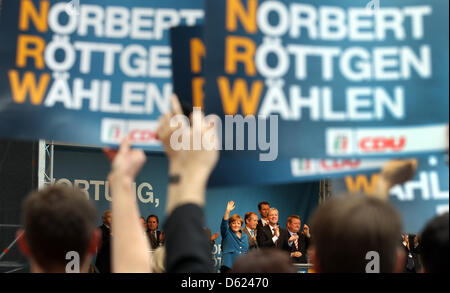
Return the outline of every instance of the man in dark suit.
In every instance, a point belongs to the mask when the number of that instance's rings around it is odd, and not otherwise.
[[[288,237],[286,235],[287,231],[279,227],[278,222],[279,211],[275,208],[270,208],[268,214],[268,220],[269,224],[259,229],[257,235],[257,243],[260,248],[277,248],[281,249],[286,245],[288,245],[284,243]]]
[[[266,201],[265,201],[258,203],[258,211],[260,215],[260,219],[258,220],[257,229],[260,229],[268,224],[268,213],[270,208],[270,204]]]
[[[152,249],[156,249],[158,247],[163,244],[164,234],[160,231],[158,229],[159,224],[159,220],[157,216],[155,215],[149,215],[147,219],[148,230],[147,233],[149,238],[150,244]]]
[[[256,213],[252,212],[247,212],[244,219],[246,224],[247,225],[240,230],[247,235],[249,244],[249,250],[258,248],[258,244],[256,239],[257,231],[256,229],[258,224],[258,217]]]
[[[283,241],[284,247],[283,245],[282,249],[288,252],[290,256],[293,263],[307,263],[307,256],[306,256],[310,241],[311,237],[309,227],[305,224],[303,227],[303,232],[299,232],[301,225],[301,218],[297,215],[291,215],[287,221],[287,232],[289,232],[285,234],[286,239]]]
[[[102,241],[101,246],[98,252],[95,264],[96,267],[100,273],[111,273],[111,235],[112,215],[111,211],[108,210],[103,212],[102,219],[103,223],[100,227],[102,234]]]

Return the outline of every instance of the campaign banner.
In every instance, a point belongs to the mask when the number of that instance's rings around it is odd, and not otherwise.
[[[204,22],[204,0],[198,0],[104,0],[100,1],[88,0],[59,1],[53,0],[2,0],[0,10],[0,99],[0,137],[20,139],[44,139],[84,145],[116,145],[127,135],[134,145],[150,150],[162,150],[155,134],[158,118],[162,112],[168,111],[173,90],[171,79],[171,51],[169,43],[169,27],[180,25],[194,25]]]
[[[300,182],[311,182],[325,179],[342,178],[348,175],[379,171],[388,160],[376,159],[362,159],[358,158],[352,159],[307,159],[303,158],[281,159],[271,162],[260,162],[250,159],[236,159],[222,158],[217,165],[210,178],[210,186],[245,185],[257,185],[278,184]]]
[[[206,49],[204,44],[203,31],[203,25],[195,26],[178,26],[170,29],[170,41],[172,53],[172,79],[174,92],[177,96],[186,114],[192,111],[192,107],[198,107],[203,108],[203,100],[205,96],[204,88],[205,84],[204,72],[205,68]]]
[[[205,7],[204,43],[206,51],[204,108],[206,112],[218,114],[222,119],[228,115],[242,115],[246,117],[259,117],[253,127],[258,131],[258,145],[249,143],[244,152],[232,143],[223,145],[227,156],[250,156],[266,162],[280,158],[381,158],[410,156],[429,153],[443,153],[448,146],[447,127],[449,116],[449,37],[449,2],[438,0],[402,0],[394,1],[344,0],[335,1],[295,0],[272,1],[268,0],[207,0]],[[278,140],[277,153],[266,157],[266,141]]]
[[[322,179],[341,178],[347,175],[379,171],[389,159],[334,158],[322,159],[303,158],[279,159],[268,162],[261,162],[251,158],[222,156],[212,174],[208,186],[245,185],[259,185],[296,182],[316,181]],[[178,96],[185,110],[189,112],[189,107],[203,107],[205,78],[204,73],[204,64],[206,56],[206,50],[203,38],[203,26],[180,26],[171,28],[170,33],[172,52],[172,63],[174,91]]]
[[[449,211],[449,174],[448,157],[437,155],[431,155],[418,157],[418,169],[413,179],[402,185],[394,186],[389,193],[389,202],[401,213],[404,227],[404,232],[416,234],[421,232],[427,222],[437,215]],[[379,179],[379,173],[369,172],[363,174],[349,175],[339,179],[333,179],[331,182],[333,196],[338,196],[350,193],[362,194],[373,193]]]

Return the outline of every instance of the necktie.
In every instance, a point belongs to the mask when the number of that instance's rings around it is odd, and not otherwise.
[[[298,250],[298,239],[295,239],[294,243],[297,250]]]
[[[250,230],[251,237],[254,238],[255,237],[255,233],[254,230]]]
[[[275,242],[275,246],[278,247],[278,238]],[[275,232],[273,228],[272,231],[272,236],[275,236]]]

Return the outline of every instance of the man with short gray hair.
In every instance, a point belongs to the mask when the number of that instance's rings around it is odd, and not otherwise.
[[[269,209],[268,218],[269,224],[259,229],[257,235],[257,240],[259,248],[280,248],[284,247],[284,241],[287,231],[279,227],[278,222],[279,213],[277,209],[273,207]]]

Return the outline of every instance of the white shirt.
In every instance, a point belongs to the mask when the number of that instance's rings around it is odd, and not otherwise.
[[[294,234],[297,234],[293,232],[292,232],[288,230],[287,230],[289,233],[291,238]],[[293,241],[288,242],[288,245],[291,246],[293,246],[291,245],[295,242]]]
[[[261,218],[262,226],[264,226],[269,223],[268,220],[265,220]]]
[[[253,230],[246,226],[246,228],[248,231],[251,236],[252,234],[252,230],[254,234],[255,237],[256,235],[256,230]]]

